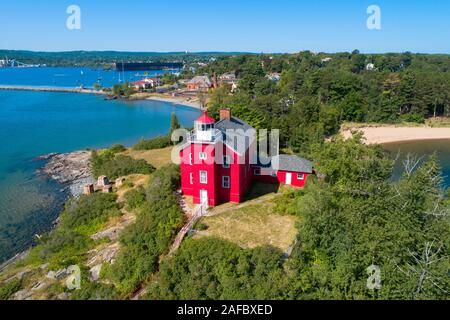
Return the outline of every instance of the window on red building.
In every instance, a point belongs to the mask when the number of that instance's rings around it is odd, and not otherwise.
[[[223,176],[222,179],[222,187],[228,189],[230,188],[230,177],[228,176]]]
[[[203,184],[207,184],[207,172],[205,171],[200,171],[200,183]]]
[[[224,156],[223,159],[223,168],[230,168],[230,162],[231,164],[230,156]]]

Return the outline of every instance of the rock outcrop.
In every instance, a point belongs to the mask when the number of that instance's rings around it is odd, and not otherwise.
[[[90,159],[91,153],[88,151],[76,151],[76,152],[61,154],[51,154],[38,158],[48,160],[48,161],[41,171],[47,175],[52,179],[66,186],[69,190],[72,196],[77,197],[82,194],[84,185],[95,182],[93,178]]]

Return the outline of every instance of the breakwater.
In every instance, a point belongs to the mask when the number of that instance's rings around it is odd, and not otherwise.
[[[24,86],[4,85],[0,85],[0,90],[26,91],[52,92],[57,92],[78,93],[101,94],[106,94],[105,92],[97,90],[81,88],[80,87],[76,88],[51,87],[31,86]]]

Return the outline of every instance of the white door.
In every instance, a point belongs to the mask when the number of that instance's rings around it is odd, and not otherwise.
[[[286,173],[286,185],[291,185],[292,183],[292,173]]]
[[[201,204],[207,204],[208,202],[208,195],[207,190],[200,190],[200,200]]]

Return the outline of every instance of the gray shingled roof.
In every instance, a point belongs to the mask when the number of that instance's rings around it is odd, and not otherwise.
[[[240,153],[244,153],[249,147],[251,142],[249,137],[242,138],[247,131],[253,129],[251,126],[244,121],[240,119],[235,117],[231,117],[230,119],[221,120],[215,124],[215,128],[221,131],[224,135],[224,139],[227,144],[228,145]],[[239,131],[228,132],[227,134],[227,130],[237,130]],[[241,129],[244,132],[240,132]]]
[[[244,121],[240,119],[235,117],[231,117],[231,119],[226,119],[218,121],[215,126],[216,128],[221,130],[234,129],[241,129],[245,131],[249,129],[252,129],[252,127]]]
[[[196,76],[186,83],[191,84],[195,84],[197,83],[204,87],[210,87],[212,84],[208,76]]]
[[[306,173],[313,173],[312,163],[306,159],[293,155],[279,155],[272,158],[272,168],[276,170],[287,171]]]

